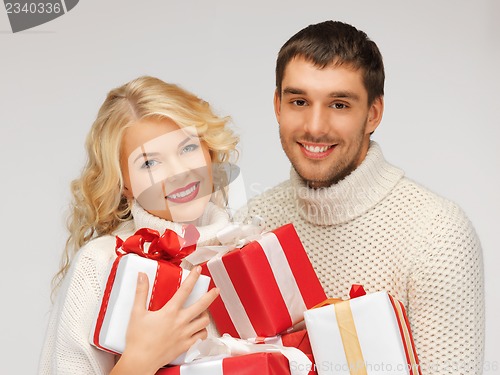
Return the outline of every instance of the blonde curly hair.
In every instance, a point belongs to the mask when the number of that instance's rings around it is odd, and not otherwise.
[[[54,278],[53,282],[55,290],[69,268],[71,259],[78,250],[93,238],[112,233],[120,223],[131,219],[130,203],[123,195],[123,181],[120,165],[120,146],[125,129],[136,122],[146,118],[169,118],[181,127],[195,127],[201,140],[207,144],[214,167],[222,163],[231,161],[233,155],[237,156],[236,148],[239,138],[227,127],[228,117],[221,118],[215,115],[207,102],[174,84],[170,84],[151,76],[142,76],[110,91],[100,109],[86,140],[87,161],[79,178],[71,182],[72,199],[68,224],[69,234],[61,263],[61,268]],[[218,191],[223,193],[227,182],[223,173],[217,173],[214,168],[214,186],[219,186]],[[215,197],[215,202],[221,206],[228,202],[220,195]]]

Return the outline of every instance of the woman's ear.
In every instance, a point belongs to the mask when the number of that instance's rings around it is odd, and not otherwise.
[[[132,200],[133,196],[132,192],[128,187],[124,185],[122,191],[123,196],[130,200],[131,198]]]

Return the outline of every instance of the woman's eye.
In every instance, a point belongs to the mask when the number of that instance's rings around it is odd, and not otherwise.
[[[306,105],[306,101],[301,99],[297,99],[297,100],[292,101],[292,105],[293,104],[297,106],[301,107]]]
[[[145,160],[143,164],[141,165],[141,169],[147,169],[151,168],[159,163],[155,160]]]
[[[195,144],[191,144],[184,146],[181,150],[181,154],[192,152],[198,149],[199,147],[199,145]]]

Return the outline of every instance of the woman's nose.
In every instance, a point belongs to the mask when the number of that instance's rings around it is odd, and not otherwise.
[[[190,170],[189,166],[184,164],[180,159],[176,158],[172,158],[172,159],[165,163],[164,164],[164,168],[163,172],[165,177],[163,178],[169,182],[180,181],[186,177],[189,174]]]

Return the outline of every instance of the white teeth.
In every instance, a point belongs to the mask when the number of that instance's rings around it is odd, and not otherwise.
[[[170,195],[167,196],[167,198],[171,199],[175,199],[184,197],[190,194],[196,190],[197,184],[195,184],[190,188],[186,190]]]
[[[324,152],[330,148],[332,146],[323,146],[321,147],[317,146],[303,145],[305,149],[311,152],[316,153]]]

